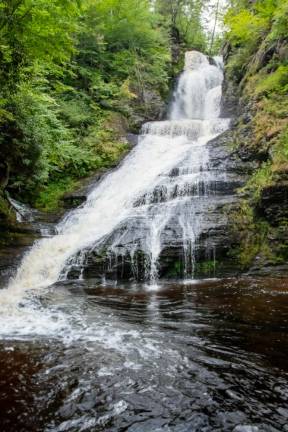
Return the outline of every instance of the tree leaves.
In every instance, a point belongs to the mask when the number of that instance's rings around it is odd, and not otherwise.
[[[48,190],[52,200],[53,191],[62,191],[65,185],[101,166],[107,166],[115,161],[126,148],[119,140],[118,128],[128,123],[137,109],[136,118],[148,112],[151,102],[145,102],[147,93],[161,101],[160,95],[167,95],[171,60],[169,35],[167,25],[148,0],[0,0],[0,160],[9,160],[11,167],[9,190],[34,201],[40,193],[43,201],[48,206],[43,190]],[[204,39],[200,19],[202,6],[206,0],[180,0],[181,12],[177,17],[177,24],[188,42],[202,47]],[[177,6],[179,0],[173,0]]]

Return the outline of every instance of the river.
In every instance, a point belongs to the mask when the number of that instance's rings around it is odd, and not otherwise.
[[[210,234],[212,228],[223,225],[223,217],[214,217],[219,204],[233,199],[224,187],[225,196],[217,196],[213,188],[217,182],[224,184],[231,174],[211,169],[208,142],[229,128],[229,119],[220,117],[223,74],[222,58],[209,59],[201,53],[193,51],[186,54],[185,68],[178,81],[168,119],[144,125],[138,143],[117,169],[107,175],[95,186],[82,206],[66,214],[57,226],[53,235],[48,231],[27,250],[16,272],[0,293],[0,432],[70,432],[93,431],[166,432],[259,432],[288,431],[288,377],[287,373],[288,335],[288,278],[216,278],[212,268],[211,279],[197,280],[195,270],[199,256],[199,238],[206,231],[209,240],[203,254],[216,262],[217,248]],[[174,270],[179,263],[182,270],[181,278],[165,277],[165,266],[174,253]],[[169,248],[169,256],[163,259],[163,252]]]
[[[0,423],[2,432],[39,431],[71,431],[188,432],[201,431],[270,432],[287,430],[288,418],[287,400],[288,396],[288,321],[288,279],[236,279],[162,283],[156,292],[138,284],[99,285],[91,280],[58,284],[41,298],[43,316],[46,309],[54,310],[54,325],[47,318],[46,329],[35,328],[34,336],[14,336],[1,341],[0,364]]]

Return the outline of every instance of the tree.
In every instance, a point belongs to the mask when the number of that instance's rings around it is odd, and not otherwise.
[[[46,93],[49,91],[48,76],[61,75],[74,49],[74,33],[77,27],[77,22],[80,11],[78,1],[56,0],[47,1],[43,0],[0,0],[0,60],[1,64],[0,73],[1,92],[0,101],[0,159],[11,167],[11,175],[18,173],[24,176],[33,173],[44,150],[52,138],[55,125],[54,118],[56,110],[55,101]]]
[[[156,0],[156,8],[166,19],[167,24],[169,27],[171,36],[176,43],[182,43],[188,47],[203,50],[206,48],[206,39],[203,27],[202,19],[202,15],[204,8],[207,4],[209,0]]]
[[[216,28],[218,23],[219,13],[220,4],[220,0],[217,0],[217,2],[215,8],[214,16],[215,16],[214,20],[214,24],[212,32],[210,46],[209,53],[211,54],[213,50],[214,42],[215,42]]]

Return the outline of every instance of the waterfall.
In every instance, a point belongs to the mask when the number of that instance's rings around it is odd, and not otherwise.
[[[205,197],[205,186],[209,179],[209,153],[206,145],[208,141],[228,128],[229,119],[219,119],[220,111],[221,89],[223,74],[220,59],[215,60],[214,65],[210,64],[206,56],[196,51],[186,52],[185,68],[179,80],[170,111],[169,120],[144,124],[138,143],[117,169],[105,177],[91,192],[86,203],[79,208],[70,212],[57,226],[57,235],[37,241],[27,253],[14,278],[6,289],[1,292],[0,303],[20,302],[25,292],[39,290],[49,286],[67,275],[70,266],[77,261],[79,266],[84,262],[82,251],[94,250],[107,244],[107,253],[114,255],[130,254],[132,264],[135,250],[142,250],[147,258],[146,277],[153,282],[157,279],[159,256],[167,239],[167,227],[172,220],[181,232],[183,248],[185,253],[186,272],[192,267],[194,258],[193,249],[201,230],[202,219],[198,214],[200,197]],[[178,175],[172,174],[176,166]]]

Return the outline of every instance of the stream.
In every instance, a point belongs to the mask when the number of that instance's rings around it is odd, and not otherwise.
[[[54,285],[41,299],[42,310],[38,307],[34,317],[35,328],[30,330],[30,336],[25,335],[27,330],[19,329],[0,343],[0,428],[2,432],[39,431],[125,431],[134,432],[199,431],[271,432],[288,430],[288,366],[287,362],[288,348],[288,279],[236,279],[162,283],[156,292],[137,284],[98,285],[92,281],[74,282]]]
[[[212,170],[207,143],[229,128],[230,119],[221,118],[221,105],[223,66],[221,58],[209,59],[201,53],[194,51],[186,53],[184,70],[177,83],[168,119],[143,125],[138,143],[117,169],[106,175],[91,191],[83,205],[66,214],[52,232],[46,229],[41,239],[28,248],[16,272],[0,293],[0,432],[96,432],[100,431],[159,432],[288,432],[288,278],[216,277],[212,270],[210,279],[197,280],[194,276],[200,248],[200,237],[207,232],[204,255],[216,264],[217,248],[210,230],[225,229],[224,217],[216,217],[219,207],[234,199],[225,184],[233,180],[233,173]],[[174,259],[173,254],[178,254],[173,263],[175,269],[181,259],[182,277],[164,277],[168,260]],[[214,193],[217,184],[222,186],[222,195]]]

